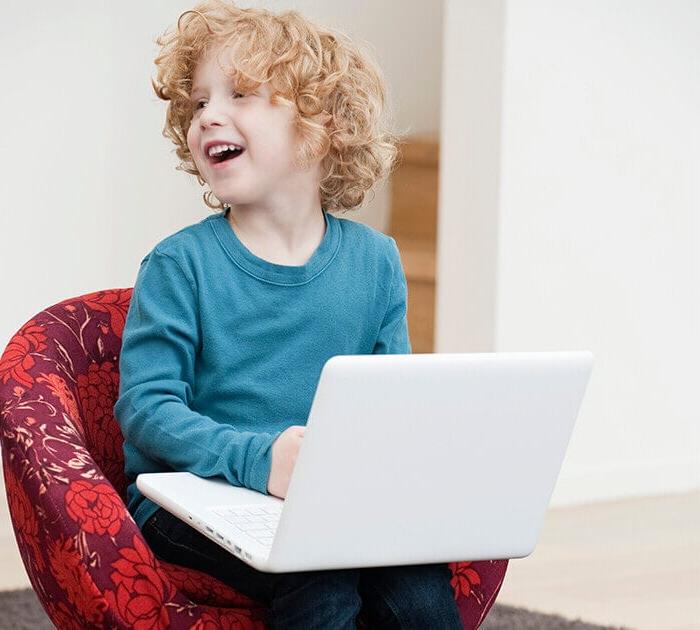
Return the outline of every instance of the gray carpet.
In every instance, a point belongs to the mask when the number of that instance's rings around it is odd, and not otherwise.
[[[504,605],[496,604],[479,630],[624,630],[624,629],[590,624],[579,620],[568,620],[559,616],[539,614],[522,609]],[[0,592],[0,630],[52,630],[53,626],[44,612],[33,590],[27,589]]]

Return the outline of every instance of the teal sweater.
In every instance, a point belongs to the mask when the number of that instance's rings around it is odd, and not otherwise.
[[[324,213],[326,229],[322,242],[304,266],[276,265],[254,255],[238,238],[221,211],[162,240],[141,262],[126,320],[120,359],[120,385],[114,413],[124,436],[125,471],[128,478],[128,508],[141,528],[158,507],[139,493],[134,480],[139,473],[163,471],[188,471],[203,477],[221,476],[232,484],[267,493],[272,443],[290,425],[305,425],[323,364],[334,355],[411,352],[406,316],[407,294],[406,281],[395,239],[357,222]]]

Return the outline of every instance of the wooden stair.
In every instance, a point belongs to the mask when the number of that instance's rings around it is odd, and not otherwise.
[[[396,241],[400,251],[408,286],[408,318],[409,332],[413,353],[432,353],[434,349],[434,327],[435,285],[439,157],[439,145],[437,137],[416,135],[404,138],[400,148],[402,157],[391,178],[391,208],[388,232]]]

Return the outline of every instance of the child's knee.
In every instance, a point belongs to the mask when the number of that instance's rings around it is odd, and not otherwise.
[[[365,589],[368,616],[383,627],[400,629],[436,629],[445,630],[463,628],[450,580],[451,575],[446,565],[417,565],[419,566],[387,568],[370,583]]]
[[[355,628],[355,620],[361,609],[361,601],[357,587],[359,576],[359,570],[331,570],[280,574],[274,584],[271,605],[271,627],[304,628]]]
[[[333,600],[356,603],[360,601],[357,587],[359,579],[359,570],[350,569],[348,570],[311,571],[277,574],[273,587],[273,600],[277,600],[304,597],[321,600],[327,598]]]

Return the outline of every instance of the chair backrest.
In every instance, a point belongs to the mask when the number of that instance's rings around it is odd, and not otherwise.
[[[46,431],[51,437],[50,448],[62,449],[59,436],[63,432],[77,431],[89,454],[122,498],[126,499],[127,480],[124,474],[123,437],[112,413],[119,389],[119,359],[123,329],[132,293],[132,288],[100,291],[65,300],[43,310],[24,324],[12,338],[0,360],[0,399],[3,403],[3,418],[18,406],[26,405],[25,393],[30,390],[34,402],[43,401],[40,417],[30,416],[34,421],[52,425],[57,431]],[[71,456],[65,465],[80,466],[80,454]]]

